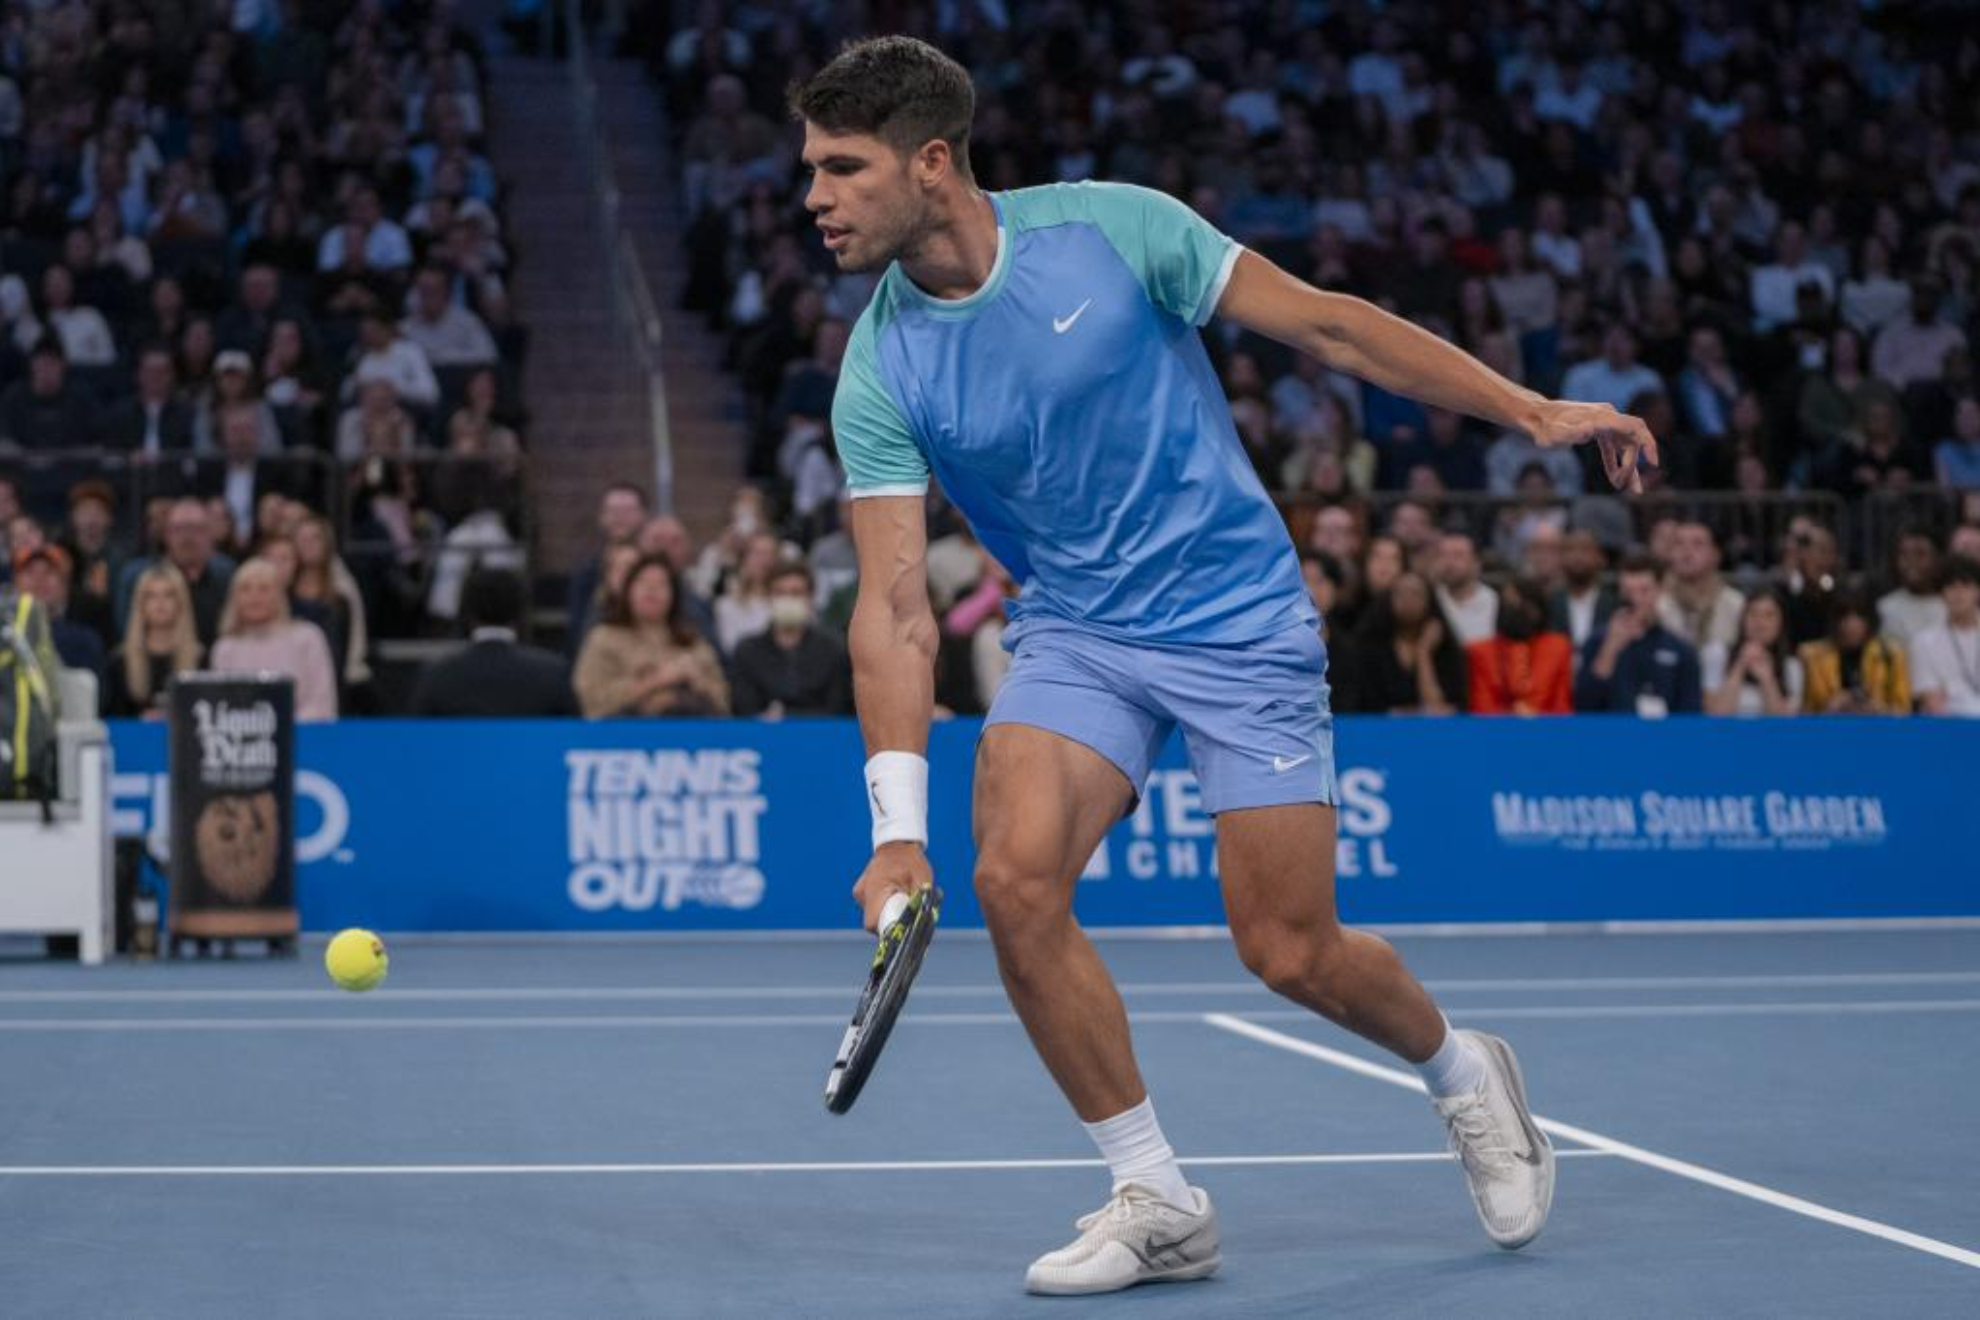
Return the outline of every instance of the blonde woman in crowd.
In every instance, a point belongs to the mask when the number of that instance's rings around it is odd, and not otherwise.
[[[325,722],[337,718],[337,683],[329,646],[320,627],[292,618],[280,571],[266,559],[247,560],[233,575],[220,625],[220,637],[213,647],[209,669],[220,672],[267,671],[291,676],[295,683],[295,715],[299,722]]]
[[[111,715],[155,720],[164,718],[167,685],[174,676],[199,669],[203,651],[195,627],[191,595],[182,574],[167,561],[159,561],[140,573],[122,643],[110,667],[111,690],[109,708]]]
[[[623,591],[606,596],[599,623],[586,634],[572,682],[584,717],[591,719],[643,715],[720,715],[730,711],[729,690],[718,656],[686,619],[679,577],[664,555],[640,557],[627,575]]]

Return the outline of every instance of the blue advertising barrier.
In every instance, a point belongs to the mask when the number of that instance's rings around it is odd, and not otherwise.
[[[1661,721],[1595,718],[1540,720],[1338,720],[1340,786],[1339,903],[1349,921],[1375,923],[1895,917],[1980,914],[1979,724],[1918,720]],[[361,925],[387,931],[566,931],[828,929],[856,924],[848,892],[869,850],[861,741],[853,721],[435,722],[375,720],[302,728],[299,739],[297,891],[305,930]],[[1212,823],[1178,745],[1169,747],[1136,813],[1117,827],[1087,868],[1076,906],[1092,926],[1217,924],[1221,919]],[[932,730],[931,860],[950,897],[944,923],[980,925],[970,877],[969,784],[978,720],[949,720]],[[158,725],[114,724],[118,831],[143,834],[165,818],[165,742]]]

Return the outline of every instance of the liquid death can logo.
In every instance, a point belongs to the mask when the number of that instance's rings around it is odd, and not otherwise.
[[[200,782],[214,789],[260,789],[272,783],[278,764],[277,717],[273,704],[264,700],[241,706],[224,700],[201,699],[193,703],[194,730],[200,750]]]
[[[644,750],[569,750],[567,754],[569,891],[571,902],[585,912],[676,910],[687,904],[744,911],[760,904],[766,886],[761,870],[761,823],[768,804],[761,792],[760,752],[754,749]]]

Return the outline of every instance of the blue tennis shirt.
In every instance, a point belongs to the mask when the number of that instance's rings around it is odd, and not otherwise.
[[[832,409],[836,442],[853,497],[924,493],[931,471],[985,546],[1023,588],[1011,607],[1013,644],[1028,624],[1055,618],[1131,643],[1232,644],[1258,640],[1298,623],[1317,623],[1286,528],[1242,449],[1224,393],[1196,331],[1213,314],[1241,247],[1165,193],[1091,181],[990,194],[1000,224],[996,260],[984,286],[960,301],[932,298],[891,265],[851,335]]]

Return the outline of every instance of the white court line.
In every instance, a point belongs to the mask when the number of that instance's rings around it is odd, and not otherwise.
[[[1693,1163],[1666,1156],[1584,1128],[1535,1115],[1535,1122],[1546,1132],[1628,1160],[1797,1214],[1895,1243],[1980,1270],[1980,1253],[1823,1205]],[[1224,1014],[1207,1014],[1205,1023],[1275,1048],[1312,1058],[1369,1078],[1419,1092],[1426,1088],[1415,1075]]]
[[[0,1033],[173,1032],[492,1030],[754,1029],[840,1027],[846,1020],[846,1013],[762,1014],[392,1016],[383,1012],[371,1016],[79,1017],[0,1018]],[[1488,1020],[1496,1018],[1573,1019],[1932,1013],[1980,1013],[1980,998],[1952,1000],[1925,1000],[1589,1005],[1444,1005],[1444,1011],[1454,1018]],[[1009,1011],[965,1013],[907,1013],[901,1022],[918,1026],[1016,1026],[1019,1020]],[[1134,1023],[1195,1023],[1205,1018],[1201,1010],[1131,1011]],[[1301,1009],[1249,1011],[1252,1021],[1313,1021],[1313,1014]]]
[[[0,1177],[77,1178],[108,1177],[277,1177],[613,1175],[788,1174],[998,1171],[1027,1171],[1106,1167],[1103,1160],[1091,1158],[1009,1159],[808,1162],[593,1163],[314,1165],[214,1165],[0,1166]],[[1181,1164],[1198,1167],[1284,1167],[1329,1165],[1447,1163],[1453,1158],[1448,1152],[1418,1152],[1178,1157]],[[1558,1155],[1598,1159],[1611,1152],[1591,1149],[1558,1151]]]
[[[1779,989],[1980,984],[1980,970],[1965,971],[1760,975],[1433,979],[1423,982],[1429,990],[1446,993],[1513,991],[1527,992],[1686,989]],[[844,997],[846,986],[707,986],[497,987],[412,987],[387,990],[393,1000],[434,1002],[519,1001],[626,1002],[801,1000]],[[0,990],[0,1003],[229,1002],[303,1002],[324,1000],[331,993],[322,989],[258,989],[244,988],[155,988]],[[1133,996],[1246,994],[1266,993],[1256,981],[1121,983],[1121,993]],[[916,998],[1003,998],[1001,984],[916,984]]]

